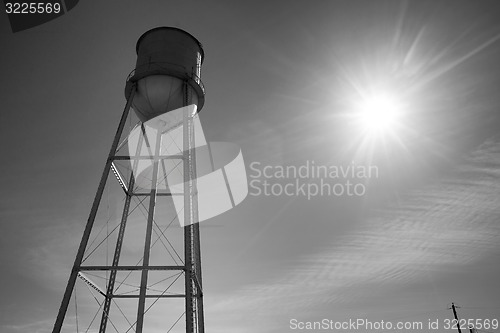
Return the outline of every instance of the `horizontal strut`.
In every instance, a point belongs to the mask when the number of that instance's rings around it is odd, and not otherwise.
[[[148,298],[185,298],[186,295],[184,294],[172,294],[164,295],[166,294],[153,295],[149,295],[147,294],[143,297]],[[116,298],[138,298],[141,296],[139,295],[114,295],[111,297]]]
[[[159,192],[161,193],[156,193],[156,196],[181,196],[184,194],[182,193],[163,193]],[[142,192],[144,193],[138,192],[134,192],[136,193],[131,193],[132,196],[150,196],[150,193]]]
[[[185,266],[80,266],[80,270],[83,271],[103,271],[110,270],[127,271],[150,270],[180,270],[184,271],[186,269]]]
[[[149,155],[145,155],[143,156],[116,156],[112,157],[112,160],[158,160],[175,159],[179,159],[181,160],[185,158],[181,155],[161,155],[157,156]]]

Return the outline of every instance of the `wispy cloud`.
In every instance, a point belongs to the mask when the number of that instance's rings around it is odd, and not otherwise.
[[[377,213],[376,217],[368,219],[363,227],[341,239],[324,251],[301,259],[293,269],[283,272],[280,277],[266,283],[249,287],[230,297],[226,297],[208,307],[212,317],[234,319],[235,325],[246,318],[240,314],[266,315],[271,313],[277,316],[293,313],[302,313],[312,307],[328,303],[341,303],[363,295],[361,290],[356,291],[356,287],[361,285],[402,283],[414,281],[429,269],[445,269],[444,266],[467,264],[496,249],[500,236],[500,227],[496,221],[500,215],[500,143],[489,140],[480,147],[461,165],[449,173],[447,177],[410,193],[396,205],[388,207]]]
[[[53,320],[51,317],[50,319],[40,320],[35,321],[23,324],[9,325],[2,325],[3,329],[15,332],[23,332],[42,333],[46,333],[51,332],[53,325]]]

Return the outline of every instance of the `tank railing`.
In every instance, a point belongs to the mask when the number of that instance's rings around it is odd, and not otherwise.
[[[153,62],[141,66],[138,68],[142,68],[147,66],[149,70],[161,70],[172,71],[172,67],[176,67],[180,69],[174,71],[180,75],[192,80],[198,84],[205,95],[205,89],[204,85],[199,76],[197,76],[193,71],[190,75],[186,67],[177,64],[165,62]],[[127,77],[126,82],[130,81],[134,76],[137,68],[130,72],[130,73]],[[162,66],[161,64],[170,66],[168,67]],[[152,69],[151,65],[154,65]]]

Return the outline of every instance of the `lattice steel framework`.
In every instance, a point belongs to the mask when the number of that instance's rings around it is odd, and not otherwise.
[[[170,155],[161,153],[161,141],[166,139],[158,130],[155,145],[149,143],[147,135],[141,136],[135,155],[123,154],[123,148],[127,139],[123,137],[127,121],[132,117],[130,110],[136,91],[135,84],[130,92],[105,165],[67,285],[52,333],[73,331],[74,325],[66,325],[69,304],[75,302],[76,324],[76,331],[79,331],[78,308],[76,285],[83,283],[91,293],[93,300],[99,306],[87,328],[104,333],[109,329],[113,332],[131,332],[142,333],[145,329],[145,315],[159,299],[184,298],[184,312],[171,327],[162,327],[161,331],[171,330],[185,315],[185,332],[204,332],[203,300],[201,266],[200,234],[198,221],[193,118],[195,116],[184,112],[182,124],[183,145],[181,154]],[[177,214],[177,219],[184,219],[183,240],[184,258],[180,257],[169,240],[165,236],[166,227],[161,228],[155,218],[155,213],[159,207],[157,202],[159,198],[172,196],[183,195],[184,199],[183,217]],[[94,223],[108,183],[108,178],[115,179],[124,197],[121,218],[117,219],[117,225],[100,239]],[[124,250],[127,226],[132,212],[142,210],[145,223],[142,257],[135,265],[120,264]],[[160,191],[157,187],[160,171],[166,172],[165,160],[176,160],[183,170],[183,193],[172,193],[168,191]],[[152,160],[152,175],[150,192],[135,186],[134,172],[140,160]],[[106,263],[97,265],[86,264],[88,256],[93,256],[99,247],[109,243],[112,234],[115,238],[114,250],[109,263],[106,255]],[[150,260],[151,249],[158,242],[162,243],[174,260],[174,264],[164,265],[153,265]],[[125,299],[136,300],[136,315],[127,316],[115,301]],[[169,292],[169,288],[184,275],[184,293]],[[148,279],[153,273],[165,276],[155,283],[151,283]],[[117,308],[121,314],[119,320],[125,324],[120,326],[118,319],[113,319],[111,313]],[[131,169],[127,172],[120,171],[120,163],[127,162]],[[168,281],[167,287],[156,291],[154,287],[163,281]],[[92,234],[97,234],[97,247],[88,242]],[[129,284],[130,292],[119,293],[118,289]],[[141,154],[141,148],[144,144],[148,149],[149,155]],[[127,280],[135,272],[137,285]],[[187,82],[184,87],[186,104],[188,99]],[[102,280],[101,286],[89,276]],[[144,134],[144,124],[138,124]],[[82,307],[87,310],[88,304]],[[98,317],[100,321],[97,327]]]

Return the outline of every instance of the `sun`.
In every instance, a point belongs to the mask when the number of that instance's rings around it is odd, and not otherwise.
[[[364,97],[357,107],[356,113],[356,117],[360,124],[363,131],[372,134],[383,134],[389,132],[394,131],[398,124],[402,110],[402,106],[396,97],[387,93],[379,93]]]

